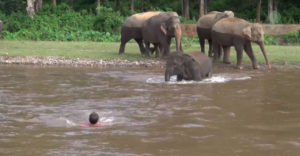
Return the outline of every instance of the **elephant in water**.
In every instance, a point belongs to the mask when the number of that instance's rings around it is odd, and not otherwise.
[[[255,56],[254,55],[251,44],[251,41],[257,43],[260,47],[265,59],[267,65],[270,69],[272,64],[270,64],[265,50],[264,43],[264,34],[263,27],[258,23],[251,23],[245,20],[238,18],[225,18],[216,22],[212,28],[212,40],[214,57],[214,61],[218,60],[221,48],[222,47],[224,51],[224,63],[229,63],[229,50],[230,46],[234,46],[236,50],[237,54],[237,68],[241,69],[241,66],[243,50],[245,50],[250,59],[251,59],[253,68],[256,69],[258,68]]]
[[[165,74],[165,81],[169,81],[171,76],[176,75],[177,75],[177,81],[186,80],[192,80],[199,81],[205,78],[211,77],[212,73],[212,62],[210,58],[204,54],[200,52],[194,52],[186,53],[178,52],[174,52],[169,55],[167,59]]]
[[[224,18],[234,17],[234,13],[231,11],[217,12],[219,11],[213,11],[199,18],[198,22],[197,23],[197,32],[200,44],[201,50],[201,52],[205,53],[205,48],[204,43],[205,45],[205,39],[207,39],[209,44],[209,49],[208,54],[211,58],[212,56],[212,46],[211,33],[211,29],[214,24],[218,21]]]
[[[171,41],[172,37],[175,37],[176,43],[176,50],[178,51],[182,51],[181,44],[181,35],[182,35],[180,23],[181,25],[181,23],[177,14],[178,13],[172,12],[164,12],[166,13],[161,13],[148,19],[148,20],[144,22],[142,29],[142,34],[146,47],[146,55],[149,56],[150,47],[149,49],[149,47],[151,42],[156,48],[156,56],[160,55],[160,50],[162,50],[163,55],[166,56],[169,54]]]
[[[133,15],[127,18],[124,22],[121,29],[121,42],[119,50],[119,54],[123,54],[125,50],[125,46],[128,41],[132,39],[136,39],[135,40],[138,44],[141,52],[142,54],[146,51],[145,50],[143,43],[142,32],[141,33],[142,26],[145,21],[153,16],[160,14],[162,12],[156,11],[148,11],[150,12],[138,13]]]

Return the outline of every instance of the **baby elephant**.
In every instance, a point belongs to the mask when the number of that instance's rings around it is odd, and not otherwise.
[[[165,77],[165,81],[169,81],[171,76],[176,75],[177,75],[177,81],[186,80],[191,80],[200,81],[205,78],[210,77],[212,73],[212,62],[210,58],[204,54],[200,52],[193,52],[187,53],[177,52],[173,52],[168,56],[166,66]]]

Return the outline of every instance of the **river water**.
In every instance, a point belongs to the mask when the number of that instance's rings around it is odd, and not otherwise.
[[[245,156],[288,155],[294,156],[300,154],[300,69],[245,70],[227,69],[215,69],[213,77],[203,82],[184,82],[176,83],[174,77],[170,83],[164,83],[163,69],[149,68],[136,69],[132,68],[107,68],[103,69],[58,67],[16,66],[5,66],[1,65],[0,73],[0,155],[134,155],[209,155],[224,156],[241,155]],[[80,124],[88,122],[88,115],[94,111],[98,112],[104,126],[93,128],[79,127]]]

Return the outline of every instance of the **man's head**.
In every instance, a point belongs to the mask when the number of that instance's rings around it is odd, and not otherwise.
[[[89,119],[89,120],[91,124],[96,124],[98,122],[99,118],[98,114],[95,112],[94,112],[90,114]]]

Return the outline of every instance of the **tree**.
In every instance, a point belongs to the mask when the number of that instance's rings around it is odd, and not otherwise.
[[[69,5],[72,10],[73,8],[73,0],[69,0]]]
[[[28,15],[29,15],[32,19],[35,13],[35,7],[34,6],[35,0],[27,0],[27,6],[26,10]]]
[[[35,11],[38,11],[42,9],[43,0],[35,0]]]
[[[144,0],[141,0],[141,11],[144,12]]]
[[[97,4],[96,5],[97,9],[96,10],[98,15],[100,13],[100,9],[99,11],[100,7],[100,0],[97,0]]]
[[[258,0],[257,7],[257,12],[256,21],[259,22],[260,22],[261,10],[261,0]]]
[[[204,10],[204,0],[200,0],[199,7],[199,17],[202,17],[203,16],[205,11]]]
[[[208,10],[209,10],[208,7],[209,0],[204,0],[204,14],[207,14]]]
[[[268,3],[268,19],[271,24],[274,24],[273,13],[272,14],[273,10],[273,0],[269,0]]]
[[[130,7],[131,11],[134,11],[134,0],[131,0],[131,4]]]
[[[120,11],[120,0],[116,0],[116,10],[119,11]]]
[[[28,15],[32,18],[34,17],[35,13],[36,11],[37,13],[37,11],[42,9],[42,5],[43,1],[41,0],[27,0],[27,5],[26,10]]]
[[[53,5],[56,6],[57,5],[56,0],[53,0]]]
[[[183,15],[183,17],[187,18],[185,19],[190,19],[189,8],[189,0],[182,0]]]

